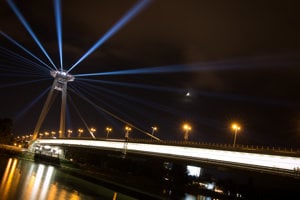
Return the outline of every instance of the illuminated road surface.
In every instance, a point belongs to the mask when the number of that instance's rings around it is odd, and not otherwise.
[[[275,171],[283,171],[292,172],[296,169],[300,169],[300,157],[296,157],[277,155],[269,155],[256,153],[240,152],[231,151],[223,150],[219,150],[200,148],[154,144],[132,143],[124,143],[124,141],[108,141],[86,140],[58,139],[37,139],[33,145],[37,144],[52,145],[67,145],[85,147],[96,147],[100,149],[107,149],[123,151],[126,146],[126,152],[132,152],[144,154],[147,154],[165,157],[170,157],[179,159],[194,160],[202,160],[213,162],[213,161],[226,164],[227,165],[237,165],[241,167],[250,168],[262,168],[266,170]]]

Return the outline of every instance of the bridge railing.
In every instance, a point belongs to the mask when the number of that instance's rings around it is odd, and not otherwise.
[[[232,144],[228,144],[212,143],[206,142],[184,141],[174,141],[164,140],[158,141],[146,139],[135,139],[131,138],[128,142],[144,143],[151,144],[161,144],[165,145],[184,146],[200,148],[207,148],[225,150],[239,151],[248,152],[264,153],[269,154],[274,154],[279,155],[277,154],[292,155],[299,155],[300,157],[300,150],[298,149],[294,149],[290,147],[289,148],[285,147],[274,147],[258,145],[252,145],[236,144],[234,147]]]

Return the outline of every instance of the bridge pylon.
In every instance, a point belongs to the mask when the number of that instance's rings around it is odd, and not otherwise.
[[[51,76],[54,77],[54,80],[51,88],[49,92],[45,103],[43,107],[35,127],[33,134],[33,140],[34,140],[38,137],[40,129],[52,104],[53,103],[56,96],[55,94],[55,90],[61,92],[61,104],[60,121],[59,134],[59,138],[63,138],[65,135],[65,122],[67,93],[67,83],[73,81],[74,81],[75,77],[70,74],[64,71],[54,71],[54,70],[50,72]]]

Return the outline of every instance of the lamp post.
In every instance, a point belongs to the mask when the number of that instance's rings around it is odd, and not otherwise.
[[[112,128],[110,127],[106,127],[106,138],[108,138],[109,134],[112,130]]]
[[[152,129],[152,136],[154,136],[154,132],[158,130],[159,129],[155,126],[151,127]]]
[[[55,131],[51,131],[52,138],[55,138],[56,132]]]
[[[59,134],[58,138],[59,137],[63,134],[62,131],[63,130],[59,130],[58,132]],[[64,138],[64,135],[63,136]]]
[[[239,124],[233,123],[231,127],[234,131],[234,136],[233,147],[235,147],[236,143],[237,132],[242,128],[238,125]]]
[[[188,124],[184,124],[182,127],[185,132],[184,133],[184,141],[187,141],[189,136],[189,131],[191,130],[191,126]]]
[[[49,132],[47,131],[44,132],[45,137],[49,137]]]
[[[95,128],[91,128],[90,131],[90,133],[95,140],[94,132],[96,132],[96,129]]]
[[[79,128],[78,131],[78,137],[81,137],[82,133],[84,132],[83,129]]]
[[[73,131],[69,129],[67,130],[68,136],[69,137],[71,137],[71,135]]]
[[[132,130],[131,127],[127,126],[125,126],[125,140],[128,141],[129,136],[129,132]]]

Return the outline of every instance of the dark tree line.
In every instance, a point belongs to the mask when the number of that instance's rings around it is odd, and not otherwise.
[[[6,118],[0,118],[0,143],[5,144],[11,144],[13,141],[13,136],[12,131],[13,123],[12,119]]]

